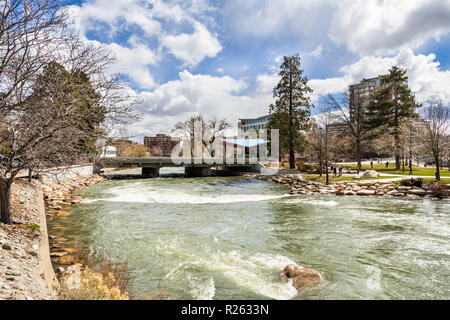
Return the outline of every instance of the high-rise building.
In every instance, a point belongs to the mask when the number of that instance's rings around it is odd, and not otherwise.
[[[382,85],[380,76],[368,79],[364,79],[358,84],[350,85],[349,89],[350,95],[350,106],[355,106],[364,105],[368,103],[370,94],[377,90],[381,88]]]
[[[347,124],[343,122],[336,122],[327,125],[327,128],[330,135],[337,135],[341,136],[343,135],[347,135],[349,131],[349,128]]]
[[[243,130],[241,131],[245,132],[250,129],[258,130],[263,129],[265,129],[267,125],[270,118],[270,115],[266,115],[257,118],[253,118],[239,119],[238,126],[238,131]]]
[[[170,156],[173,149],[176,145],[180,143],[180,138],[174,138],[168,135],[162,134],[157,134],[153,137],[144,136],[144,145],[148,148],[148,152],[149,152],[151,156],[160,157],[166,157]]]

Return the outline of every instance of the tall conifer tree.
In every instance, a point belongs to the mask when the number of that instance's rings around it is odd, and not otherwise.
[[[269,110],[271,117],[268,126],[269,129],[279,129],[280,145],[280,154],[289,153],[289,158],[290,168],[295,168],[295,151],[302,151],[305,144],[305,140],[301,130],[306,129],[310,116],[311,103],[308,94],[313,91],[308,85],[308,78],[302,75],[304,71],[300,68],[301,64],[299,54],[291,56],[285,56],[279,74],[280,80],[273,90],[273,97],[276,99],[275,104],[270,105]]]
[[[371,95],[369,104],[366,110],[366,128],[380,132],[386,131],[386,129],[390,131],[394,138],[394,145],[396,169],[400,169],[400,160],[402,147],[401,145],[400,128],[402,121],[407,118],[418,117],[415,111],[418,106],[415,101],[414,96],[408,86],[408,78],[406,74],[407,70],[393,65],[386,75],[381,76],[382,89],[376,91]]]

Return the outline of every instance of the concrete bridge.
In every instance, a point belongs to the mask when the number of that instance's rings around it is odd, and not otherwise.
[[[218,170],[229,171],[238,171],[259,172],[261,167],[257,159],[238,159],[232,158],[228,159],[222,158],[173,158],[165,157],[143,158],[131,158],[115,157],[113,158],[100,158],[95,165],[94,171],[98,173],[104,168],[142,168],[142,174],[147,177],[158,176],[160,168],[167,167],[184,167],[186,176],[210,176],[212,166]]]

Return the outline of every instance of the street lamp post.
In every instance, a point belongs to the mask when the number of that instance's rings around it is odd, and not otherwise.
[[[329,180],[328,163],[328,126],[326,123],[325,128],[325,161],[326,179],[326,185],[329,185]]]
[[[411,135],[412,121],[413,120],[409,119],[409,149],[410,153],[409,160],[409,175],[413,175],[412,166],[412,137]]]

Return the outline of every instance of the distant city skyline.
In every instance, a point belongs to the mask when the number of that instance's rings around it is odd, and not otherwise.
[[[283,56],[299,53],[302,60],[302,66],[314,92],[311,99],[317,104],[322,94],[342,92],[351,84],[386,73],[393,64],[408,68],[409,84],[419,102],[441,101],[445,104],[450,103],[450,34],[450,0],[386,1],[335,1],[327,0],[231,1],[176,0],[172,1],[150,0],[73,0],[69,10],[75,26],[85,40],[106,44],[116,57],[118,62],[111,71],[121,73],[127,81],[128,90],[136,94],[144,103],[137,108],[145,116],[129,126],[129,134],[142,143],[143,137],[161,133],[170,134],[175,123],[197,113],[201,113],[208,117],[226,118],[233,127],[230,134],[237,129],[238,118],[257,118],[268,113],[268,105],[273,101],[272,91]]]

